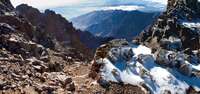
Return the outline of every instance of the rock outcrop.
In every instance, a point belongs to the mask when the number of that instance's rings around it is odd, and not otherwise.
[[[149,94],[150,92],[149,88],[144,84],[142,83],[133,85],[128,82],[124,82],[124,78],[121,76],[124,74],[120,74],[120,71],[124,71],[128,70],[128,62],[126,65],[126,61],[130,61],[135,54],[134,53],[132,50],[131,45],[126,40],[120,39],[115,39],[117,40],[113,40],[99,47],[96,51],[95,57],[94,58],[90,73],[89,74],[90,77],[98,81],[98,82],[102,87],[106,88],[106,94],[117,94],[115,93],[125,94],[130,93],[130,94],[134,93],[145,94]],[[115,76],[114,77],[114,78],[111,77]],[[125,74],[124,77],[126,76]],[[118,69],[119,67],[119,71]],[[132,80],[134,80],[133,78]],[[109,73],[110,72],[112,73]],[[127,84],[128,83],[130,84]]]
[[[193,7],[189,7],[188,3],[180,3],[178,2],[183,2],[183,0],[173,0],[168,2],[174,2],[168,4],[168,10],[161,15],[157,20],[148,30],[143,32],[141,35],[140,40],[147,45],[152,47],[153,48],[161,47],[166,48],[166,45],[181,46],[182,47],[175,48],[175,49],[172,47],[173,50],[183,50],[190,49],[185,52],[190,52],[193,50],[197,50],[200,48],[199,35],[199,27],[198,22],[199,24],[199,18],[198,11],[193,10]],[[190,0],[195,2],[190,2],[192,3],[196,2],[196,0]],[[182,44],[180,45],[176,45],[177,44]],[[165,45],[160,45],[163,44]],[[182,49],[177,49],[180,48]]]
[[[168,0],[167,10],[168,8],[168,10],[171,9],[175,8],[179,6],[184,6],[190,9],[199,13],[200,9],[199,7],[200,3],[199,4],[198,0]]]

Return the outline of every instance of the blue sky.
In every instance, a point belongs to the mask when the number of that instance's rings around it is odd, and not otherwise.
[[[162,11],[165,9],[167,2],[167,0],[11,0],[14,6],[24,3],[37,8],[42,11],[46,9],[51,9],[61,14],[65,17],[69,19],[86,13],[98,10],[116,10],[114,9],[120,10],[124,10],[129,11],[133,10],[150,11]]]

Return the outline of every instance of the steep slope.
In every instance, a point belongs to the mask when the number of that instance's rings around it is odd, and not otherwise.
[[[56,35],[50,35],[49,36],[50,32],[46,33],[42,32],[43,30],[39,26],[35,26],[31,24],[28,19],[19,14],[15,12],[9,0],[0,0],[0,12],[1,10],[0,19],[0,93],[3,94],[56,94],[54,93],[63,94],[70,94],[79,93],[86,94],[90,93],[105,92],[98,84],[92,84],[94,83],[92,79],[88,78],[85,72],[89,72],[89,67],[90,65],[86,63],[89,59],[88,55],[83,55],[80,50],[81,49],[74,48],[75,46],[66,47],[60,46],[58,50],[57,46],[58,45],[62,45],[59,41],[55,41],[56,39]],[[79,48],[85,48],[81,44]],[[72,41],[76,44],[77,42]],[[60,51],[59,49],[64,49]]]
[[[130,43],[124,40],[114,40],[110,42],[99,47],[96,52],[91,71],[90,76],[91,77],[98,80],[99,84],[108,89],[112,88],[113,83],[122,85],[130,85],[140,87],[143,92],[147,92],[145,94],[200,94],[200,54],[199,56],[200,50],[199,32],[200,22],[199,17],[200,8],[198,8],[200,3],[195,0],[168,0],[168,6],[167,11],[162,14],[148,29]],[[129,91],[134,92],[131,88]]]
[[[13,11],[13,7],[10,8],[11,5],[9,0],[8,0],[1,2],[0,0],[1,6],[1,11],[4,11],[3,12],[0,16],[0,61],[1,65],[0,72],[0,92],[2,93],[10,90],[11,91],[18,88],[25,86],[29,87],[30,86],[35,87],[35,89],[41,89],[46,86],[44,85],[39,84],[36,82],[41,82],[43,81],[39,80],[37,74],[41,74],[45,72],[47,73],[54,72],[59,72],[54,76],[62,76],[67,77],[67,75],[63,74],[62,73],[60,64],[57,64],[51,60],[53,56],[50,55],[51,50],[47,50],[42,44],[38,44],[36,41],[32,40],[35,35],[36,37],[35,33],[37,32],[34,28],[25,18],[21,17],[18,15]],[[47,78],[43,80],[49,80],[55,78]],[[43,88],[43,92],[49,91],[44,89]],[[73,85],[73,81],[70,81],[71,85]],[[70,77],[67,78],[71,79]],[[59,87],[58,84],[57,87]]]
[[[72,20],[73,23],[76,28],[80,28],[79,29],[88,31],[97,36],[108,37],[121,38],[125,38],[129,40],[133,38],[133,37],[137,35],[149,25],[154,21],[159,14],[158,12],[152,13],[148,13],[137,11],[131,11],[113,10],[108,10],[106,11],[97,11],[86,14],[73,19]]]
[[[67,46],[72,46],[78,49],[82,50],[83,53],[89,54],[91,52],[87,52],[87,50],[90,50],[86,48],[94,49],[99,46],[102,42],[107,40],[107,38],[94,37],[94,36],[89,33],[84,33],[81,31],[77,30],[73,27],[72,23],[69,22],[63,17],[59,14],[57,14],[53,11],[49,10],[47,10],[43,13],[42,14],[39,10],[27,5],[23,4],[16,7],[16,11],[20,14],[27,18],[32,24],[42,30],[42,32],[47,33],[51,36],[54,36],[56,40],[62,43],[62,45]],[[91,40],[90,36],[91,38],[92,36],[93,40]],[[89,37],[90,39],[88,39]],[[83,47],[84,46],[86,47]]]

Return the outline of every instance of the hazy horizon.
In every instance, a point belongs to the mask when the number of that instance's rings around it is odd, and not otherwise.
[[[49,9],[53,10],[57,13],[61,14],[62,15],[68,19],[70,19],[93,11],[104,10],[124,10],[129,11],[133,10],[150,11],[161,11],[165,10],[166,4],[167,4],[167,0],[94,0],[96,1],[92,0],[39,0],[41,1],[33,0],[11,0],[12,4],[16,7],[16,6],[24,3],[39,9],[40,11],[44,11],[45,9]]]

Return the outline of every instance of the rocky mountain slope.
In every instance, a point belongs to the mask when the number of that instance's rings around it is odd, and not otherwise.
[[[19,13],[17,13],[11,4],[9,0],[0,0],[0,55],[0,93],[3,94],[52,94],[56,93],[61,94],[69,94],[80,93],[84,94],[100,92],[105,92],[98,84],[95,84],[95,80],[90,79],[86,74],[87,74],[89,70],[89,66],[88,62],[90,58],[89,53],[84,45],[82,45],[78,37],[74,34],[74,30],[69,23],[66,23],[66,20],[62,19],[60,20],[55,18],[62,18],[58,15],[56,16],[54,12],[50,11],[46,11],[49,16],[49,20],[53,22],[49,23],[52,27],[54,21],[58,23],[61,22],[65,23],[64,25],[69,31],[66,36],[70,36],[69,41],[78,44],[72,45],[63,46],[62,41],[66,39],[64,39],[66,33],[63,32],[59,29],[66,29],[64,28],[57,28],[59,34],[62,33],[59,38],[54,31],[50,32],[54,28],[38,26],[39,24],[35,23],[35,24]],[[51,30],[47,32],[44,32],[46,28]],[[86,52],[82,53],[83,49]]]
[[[121,94],[125,94],[136,91],[130,89],[128,90],[124,87],[122,87],[126,85],[138,87],[142,94],[200,94],[200,65],[199,46],[200,42],[199,40],[200,22],[199,17],[200,8],[198,8],[200,3],[196,0],[168,0],[168,4],[167,11],[162,14],[147,30],[142,33],[130,43],[124,40],[114,40],[110,42],[99,47],[96,52],[91,71],[90,77],[97,80],[99,84],[105,88],[114,90],[114,92],[121,92]],[[113,84],[120,84],[120,90],[116,89],[118,88],[113,89]]]
[[[104,37],[105,37],[124,38],[130,40],[135,36],[136,36],[142,31],[149,25],[153,23],[153,22],[160,13],[158,12],[147,13],[138,11],[132,11],[114,10],[106,10],[104,11],[95,11],[72,19],[72,21],[75,27],[79,29],[91,32],[94,35]]]
[[[83,49],[82,52],[84,53],[86,52],[88,55],[88,52],[85,51],[87,50],[86,48],[94,49],[104,42],[105,41],[110,40],[109,38],[105,38],[97,37],[94,36],[88,32],[83,32],[74,28],[72,24],[59,14],[57,14],[53,11],[49,10],[45,10],[44,13],[42,13],[37,9],[27,5],[23,4],[18,6],[17,6],[15,10],[21,15],[27,18],[31,23],[32,24],[41,30],[43,31],[40,31],[49,35],[49,36],[53,36],[57,41],[61,42],[62,45],[67,46],[72,46],[78,49]],[[84,50],[83,47],[83,46],[86,46]]]

